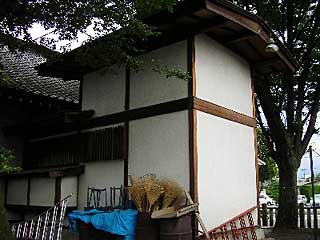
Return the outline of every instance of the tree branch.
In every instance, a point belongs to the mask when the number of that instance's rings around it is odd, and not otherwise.
[[[301,143],[301,148],[300,153],[301,157],[306,150],[306,149],[314,133],[316,120],[317,120],[317,115],[319,111],[320,101],[320,83],[318,83],[316,89],[314,93],[314,101],[311,107],[310,112],[310,120],[305,134]]]
[[[271,138],[275,145],[277,153],[278,161],[280,161],[282,154],[285,159],[287,156],[287,152],[281,152],[284,150],[288,151],[292,149],[290,138],[287,134],[283,123],[281,120],[280,113],[275,105],[273,97],[270,88],[269,84],[267,83],[267,79],[256,79],[255,89],[266,119],[270,130],[270,134]]]
[[[257,100],[255,101],[256,109],[256,115],[258,122],[259,127],[260,127],[265,138],[265,141],[270,155],[277,163],[278,158],[276,156],[276,152],[274,149],[274,144],[270,136],[270,134],[266,127],[265,127],[262,119],[261,112],[258,105]]]

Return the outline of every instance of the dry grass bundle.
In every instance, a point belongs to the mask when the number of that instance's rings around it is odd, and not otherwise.
[[[155,179],[148,179],[150,180],[146,180],[145,183],[144,187],[147,199],[148,205],[148,212],[150,212],[154,205],[161,195],[163,191],[159,181]]]
[[[135,182],[135,184],[131,184],[133,185],[129,188],[129,192],[132,199],[134,203],[137,208],[138,211],[141,212],[143,211],[143,206],[145,194],[144,187],[142,183],[140,182]]]
[[[181,203],[180,198],[183,192],[181,187],[175,182],[171,180],[165,179],[161,181],[157,179],[156,174],[148,174],[138,178],[130,175],[131,186],[129,190],[130,195],[139,212],[150,212],[155,210],[159,210],[159,208],[166,208],[174,205],[175,209],[179,207],[177,206]]]
[[[161,181],[161,185],[162,185],[164,191],[162,204],[162,208],[166,208],[169,207],[182,195],[183,191],[181,187],[175,182],[171,180],[165,179]]]

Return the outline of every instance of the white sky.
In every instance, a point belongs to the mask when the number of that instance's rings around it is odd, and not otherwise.
[[[31,34],[32,39],[37,39],[42,36],[48,33],[52,32],[52,29],[46,30],[45,29],[43,26],[37,23],[34,23],[32,28],[29,29],[29,33]],[[78,36],[78,40],[71,43],[71,49],[74,49],[81,46],[83,42],[89,39],[90,38],[86,35],[82,33],[79,33]],[[60,51],[60,47],[65,45],[69,43],[69,41],[61,41],[57,43],[57,46],[56,51]],[[51,33],[47,36],[52,38],[57,39],[57,35]],[[88,29],[88,33],[94,35],[94,32],[91,26]]]

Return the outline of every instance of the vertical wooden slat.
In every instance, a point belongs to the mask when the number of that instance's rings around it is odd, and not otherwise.
[[[272,208],[270,208],[269,211],[270,225],[271,228],[274,224],[274,218],[273,217],[274,213],[274,209]]]
[[[129,151],[129,121],[126,121],[123,128],[122,127],[123,133],[122,135],[121,133],[122,139],[122,143],[120,143],[123,148],[122,149],[122,156],[124,160],[124,186],[127,187],[128,185],[128,171]],[[131,75],[131,71],[129,67],[127,65],[125,75],[125,111],[129,111],[130,109],[130,87]]]
[[[195,109],[189,110],[189,156],[190,178],[190,192],[191,196],[195,202],[198,202],[198,194],[197,185],[198,185],[197,181],[198,177],[197,176],[198,172],[197,165],[197,113]],[[187,55],[188,71],[191,77],[188,83],[188,97],[196,97],[196,85],[195,62],[195,37],[193,36],[187,39]]]
[[[309,208],[307,208],[307,227],[310,228],[311,228],[311,209]]]
[[[27,190],[27,206],[30,206],[30,189],[31,185],[30,187],[31,182],[31,178],[29,177],[28,176]]]
[[[305,211],[304,206],[301,202],[301,204],[299,204],[299,216],[300,224],[300,228],[305,228]]]
[[[60,177],[56,177],[55,182],[55,197],[54,202],[55,204],[61,200],[61,182],[62,178]]]
[[[196,204],[198,201],[198,164],[197,141],[197,111],[193,108],[188,110],[189,137],[189,176],[190,194]],[[195,36],[192,36],[187,39],[187,69],[190,76],[191,77],[188,82],[188,98],[196,97],[196,77],[195,60],[196,62],[195,53]],[[195,238],[198,234],[198,225],[196,220],[194,216],[192,218],[193,238]]]
[[[268,224],[268,213],[267,204],[262,204],[262,226],[267,226]]]

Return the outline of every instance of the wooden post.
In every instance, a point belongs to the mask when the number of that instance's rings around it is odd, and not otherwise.
[[[270,227],[273,227],[274,223],[274,217],[273,219],[274,210],[275,209],[271,208],[269,210],[270,223]]]
[[[307,208],[307,227],[310,228],[311,228],[311,208]]]
[[[262,226],[266,226],[268,225],[267,216],[268,215],[267,210],[267,204],[262,204]]]
[[[305,228],[305,212],[304,205],[305,204],[301,203],[299,205],[299,214],[300,224],[300,228]]]

